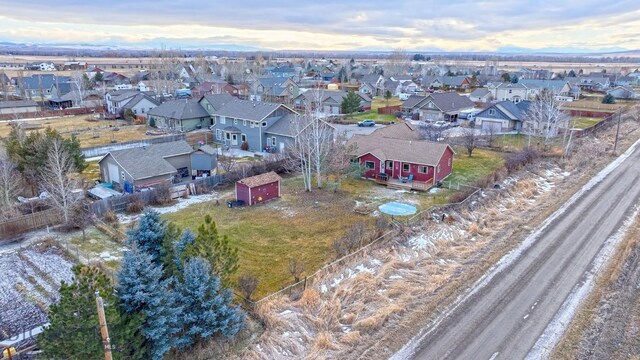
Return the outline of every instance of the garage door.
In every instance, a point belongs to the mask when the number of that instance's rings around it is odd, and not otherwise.
[[[502,131],[502,123],[498,121],[491,121],[483,120],[482,123],[482,131],[485,132],[490,132],[497,133]]]
[[[111,182],[120,182],[119,179],[118,169],[117,165],[110,163],[108,163],[108,171],[109,179],[107,179]]]

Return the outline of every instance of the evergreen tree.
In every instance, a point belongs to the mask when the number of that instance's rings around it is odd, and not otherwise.
[[[571,70],[569,71],[567,76],[570,77],[576,77],[576,74],[574,70]]]
[[[616,102],[616,100],[614,96],[610,94],[608,94],[603,97],[602,102],[604,104],[615,104]]]
[[[232,284],[230,278],[238,270],[238,261],[237,248],[230,246],[228,236],[219,236],[215,223],[209,215],[205,215],[204,222],[198,227],[195,241],[187,245],[182,256],[183,260],[189,257],[201,257],[207,260],[211,266],[213,271],[221,280],[223,287],[230,287]]]
[[[163,245],[165,239],[166,221],[162,220],[159,213],[153,210],[147,210],[140,218],[136,228],[128,232],[128,243],[132,246],[136,246],[142,251],[146,252],[151,255],[153,262],[159,263],[165,257]]]
[[[229,337],[233,336],[243,327],[244,315],[240,309],[232,305],[232,294],[230,290],[222,288],[219,279],[211,274],[211,266],[205,259],[198,257],[187,259],[184,267],[183,280],[179,288],[179,303],[185,309],[189,309],[182,318],[182,331],[178,341],[178,347],[187,347],[209,339],[213,336],[219,334]]]
[[[176,264],[175,259],[176,256],[174,251],[174,247],[181,235],[181,230],[178,226],[173,223],[168,222],[165,228],[162,246],[162,256],[161,261],[164,267],[165,277],[169,277],[177,275],[175,264]]]
[[[342,101],[341,106],[342,113],[351,115],[353,112],[357,111],[360,107],[361,98],[354,92],[350,90]]]
[[[517,75],[513,75],[515,76],[511,77],[511,83],[518,83],[519,79],[518,79]]]
[[[95,297],[96,290],[103,299],[106,321],[109,327],[113,359],[145,359],[144,340],[140,332],[143,318],[139,315],[129,315],[122,313],[114,295],[114,291],[109,279],[98,269],[82,265],[73,268],[74,280],[71,284],[62,283],[60,290],[60,299],[58,303],[51,306],[49,314],[49,325],[37,338],[38,347],[43,351],[43,357],[53,359],[99,359],[104,357],[104,349],[101,336]]]
[[[510,77],[509,73],[506,73],[506,72],[501,75],[503,76],[501,76],[504,82],[509,82],[511,81],[511,77]]]
[[[384,94],[384,97],[386,101],[386,107],[389,107],[389,100],[393,97],[391,92],[390,90],[386,90]]]
[[[104,77],[103,76],[102,72],[96,72],[93,79],[96,83],[102,82]]]
[[[178,305],[176,296],[172,288],[175,278],[163,279],[163,270],[162,266],[154,262],[151,255],[134,246],[132,250],[126,252],[122,261],[121,269],[118,275],[118,292],[123,309],[129,314],[143,314],[144,322],[142,326],[143,334],[148,342],[149,354],[154,359],[161,359],[176,343],[176,335],[178,331],[178,317],[183,311]]]

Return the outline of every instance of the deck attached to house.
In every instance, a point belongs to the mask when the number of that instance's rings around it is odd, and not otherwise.
[[[377,184],[384,185],[391,189],[404,190],[408,190],[427,191],[434,186],[432,179],[430,179],[427,181],[403,180],[393,178],[385,177],[378,175],[375,180]]]

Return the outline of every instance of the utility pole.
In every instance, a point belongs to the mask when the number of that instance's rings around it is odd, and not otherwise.
[[[111,348],[109,335],[104,310],[103,301],[97,290],[95,293],[96,298],[96,302],[99,319],[100,324],[100,328],[103,342],[105,355],[105,360],[112,360]]]
[[[613,152],[615,153],[617,148],[618,139],[619,135],[620,124],[621,120],[621,112],[622,111],[618,112],[618,119],[616,133],[615,139]]]

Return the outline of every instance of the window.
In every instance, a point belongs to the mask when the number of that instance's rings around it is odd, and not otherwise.
[[[247,127],[245,126],[247,126],[247,121],[245,120],[243,120],[243,126]]]
[[[136,114],[137,114],[137,109],[133,109],[133,113]]]
[[[237,125],[238,123],[238,119],[234,119],[234,125]]]
[[[141,111],[144,115],[145,112],[145,108],[142,108]]]
[[[250,122],[250,128],[254,128],[254,122]]]
[[[276,146],[277,142],[277,141],[276,137],[272,137],[272,146]]]
[[[489,109],[489,115],[495,115],[495,109]]]
[[[375,163],[372,161],[365,161],[365,169],[370,170],[375,169]]]
[[[241,140],[242,142],[246,142],[247,141],[246,138],[246,134],[241,134]]]
[[[410,164],[408,163],[403,163],[403,172],[409,172],[410,170]]]
[[[428,171],[428,167],[426,166],[419,166],[418,168],[418,172],[424,174],[426,174]]]
[[[228,132],[226,132],[226,139],[229,140],[231,139],[230,133]]]
[[[438,165],[437,168],[437,173],[440,173],[440,165]]]
[[[267,126],[267,122],[262,122],[262,127],[266,127]]]
[[[512,92],[511,88],[509,91],[509,94],[513,93]]]
[[[220,123],[222,124],[226,124],[226,118],[223,116],[221,116],[220,119]]]
[[[220,129],[216,129],[216,138],[217,140],[221,140],[222,138],[222,131]]]
[[[386,168],[390,170],[393,168],[393,161],[386,161]]]
[[[207,110],[211,110],[211,104],[207,103]]]

